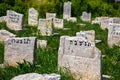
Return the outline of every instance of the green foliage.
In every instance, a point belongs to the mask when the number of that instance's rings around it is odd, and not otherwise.
[[[3,3],[1,3],[0,6],[0,16],[5,16],[6,15],[6,11],[12,8],[11,7],[11,6],[7,4]]]

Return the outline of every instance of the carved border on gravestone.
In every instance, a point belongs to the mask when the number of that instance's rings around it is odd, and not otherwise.
[[[23,24],[23,14],[21,14],[11,10],[7,10],[7,27],[13,30],[22,30]]]
[[[39,13],[37,12],[38,11],[33,8],[31,8],[29,9],[28,20],[28,25],[35,26],[39,25],[38,24],[38,17]]]
[[[17,66],[17,62],[22,63],[24,59],[25,60],[29,62],[32,63],[36,62],[35,61],[35,59],[36,53],[35,55],[36,50],[36,46],[37,46],[36,42],[36,38],[34,37],[23,37],[21,38],[17,37],[15,38],[9,38],[5,41],[5,45],[4,60],[4,65],[7,66],[8,65],[13,66]]]

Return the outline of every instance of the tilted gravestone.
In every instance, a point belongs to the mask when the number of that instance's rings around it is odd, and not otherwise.
[[[12,30],[22,30],[23,24],[23,14],[17,13],[16,12],[11,10],[7,10],[7,27],[11,29]]]
[[[29,10],[28,21],[28,25],[33,26],[37,26],[38,24],[38,14],[40,13],[36,12],[38,11],[33,8],[30,8]]]
[[[39,23],[38,28],[40,31],[40,35],[44,36],[48,36],[52,35],[53,31],[52,24],[52,19],[39,19]]]
[[[34,37],[24,37],[20,38],[16,37],[18,38],[9,38],[5,41],[5,45],[4,60],[4,65],[7,66],[5,65],[17,66],[17,62],[21,63],[25,60],[32,63],[35,61],[35,56],[36,42],[36,38]]]
[[[3,42],[8,38],[11,38],[17,36],[12,33],[6,30],[0,30],[0,41]]]
[[[56,18],[56,13],[46,13],[46,19],[52,19]]]
[[[58,54],[58,63],[59,67],[64,68],[64,67],[70,70],[74,78],[78,80],[78,79],[87,80],[101,80],[101,51],[98,50],[95,46],[95,44],[87,40],[83,37],[76,37],[62,36],[60,39],[60,44]]]
[[[65,2],[63,8],[63,19],[67,19],[71,17],[71,2],[69,1],[67,2]]]
[[[63,19],[54,18],[53,22],[54,28],[61,29],[65,28],[64,27],[64,24]]]
[[[120,24],[110,24],[108,30],[108,44],[111,48],[113,45],[120,45]]]
[[[83,12],[82,13],[81,19],[82,21],[91,22],[91,13]]]
[[[109,27],[109,18],[107,17],[101,17],[101,29],[105,30],[106,29]]]
[[[88,40],[92,42],[95,42],[95,31],[94,30],[90,30],[88,31],[81,31],[76,33],[77,38],[78,37],[82,37],[80,36],[84,37]]]

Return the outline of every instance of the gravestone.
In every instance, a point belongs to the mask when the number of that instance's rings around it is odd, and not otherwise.
[[[69,19],[71,16],[71,4],[73,4],[69,1],[67,2],[65,2],[63,8],[63,19]]]
[[[109,27],[109,18],[107,17],[101,17],[101,29],[105,30],[106,29]]]
[[[101,17],[96,17],[95,20],[92,21],[92,24],[99,24],[100,26],[101,22]]]
[[[44,36],[48,36],[52,35],[53,31],[52,24],[52,19],[39,19],[38,31],[39,29],[40,31],[40,35]]]
[[[46,48],[47,44],[47,41],[45,40],[37,40],[37,49],[38,47],[45,48]]]
[[[54,74],[44,74],[32,73],[29,73],[25,74],[19,75],[11,79],[12,80],[61,80],[61,76],[58,74],[52,73]]]
[[[91,13],[83,12],[82,13],[81,19],[82,21],[91,22]]]
[[[23,14],[21,14],[11,10],[7,10],[7,27],[12,30],[22,30],[23,24]]]
[[[45,36],[46,34],[46,19],[39,19],[38,30],[40,30],[40,35]]]
[[[52,19],[46,19],[46,34],[47,36],[51,36],[53,32],[52,21]]]
[[[120,24],[120,18],[116,17],[112,17],[114,18],[109,18],[109,23],[113,23]]]
[[[8,38],[11,38],[17,36],[12,33],[6,30],[0,30],[0,41],[3,42]]]
[[[52,19],[56,18],[56,13],[46,13],[46,19]]]
[[[120,24],[110,24],[108,30],[108,44],[111,48],[113,45],[120,45]]]
[[[38,14],[40,13],[36,12],[38,11],[33,8],[30,8],[29,11],[28,21],[28,25],[33,26],[37,26],[38,24]]]
[[[6,22],[7,18],[7,16],[1,16],[0,18],[0,22]]]
[[[87,31],[81,31],[76,33],[77,38],[78,37],[82,37],[81,36],[88,40],[92,42],[95,42],[95,31],[94,30],[91,30]]]
[[[75,17],[71,17],[67,20],[73,22],[77,22],[77,18]]]
[[[54,28],[61,29],[65,28],[64,27],[64,24],[63,19],[54,18],[53,22]]]
[[[60,68],[64,68],[64,67],[70,70],[72,74],[73,77],[77,80],[81,79],[82,80],[101,80],[101,51],[98,50],[95,46],[95,44],[89,41],[83,37],[76,37],[62,36],[60,39],[60,44],[58,54],[58,64]]]
[[[19,37],[15,38],[9,38],[5,41],[5,45],[4,60],[4,65],[7,66],[8,65],[13,66],[17,66],[17,62],[21,63],[25,60],[31,63],[33,63],[35,61],[35,57],[36,53],[35,55],[36,43],[36,38],[34,37],[24,37],[20,38]]]

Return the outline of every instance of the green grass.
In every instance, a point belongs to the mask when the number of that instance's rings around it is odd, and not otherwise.
[[[9,67],[4,68],[0,68],[0,80],[9,80],[13,77],[18,75],[21,74],[32,72],[35,72],[43,74],[44,73],[56,73],[61,74],[61,80],[74,80],[69,72],[67,73],[61,72],[63,71],[58,71],[58,50],[59,46],[60,36],[66,35],[71,36],[75,36],[77,31],[78,33],[81,30],[95,30],[96,36],[95,34],[96,39],[101,40],[102,40],[102,42],[97,44],[96,46],[101,50],[103,55],[107,55],[103,58],[102,59],[102,73],[108,75],[112,76],[111,80],[119,80],[120,78],[120,47],[114,46],[113,48],[109,48],[107,42],[107,35],[108,31],[106,30],[102,30],[98,24],[92,24],[85,22],[83,22],[80,20],[79,19],[77,23],[76,22],[74,23],[65,21],[64,26],[66,28],[71,28],[71,30],[60,30],[54,29],[55,34],[56,33],[59,33],[59,35],[52,36],[48,37],[47,36],[45,37],[41,36],[38,34],[39,32],[37,29],[37,27],[28,26],[24,26],[23,30],[19,31],[15,31],[11,30],[6,27],[6,23],[4,22],[0,23],[0,29],[5,29],[15,34],[19,37],[23,37],[36,36],[37,38],[42,40],[43,39],[48,41],[48,44],[46,49],[37,48],[36,60],[35,64],[31,64],[27,62],[25,62],[21,64],[19,62],[19,66],[17,68],[9,66]],[[4,46],[1,42],[0,47],[0,63],[4,62],[3,61]],[[81,27],[81,26],[75,24],[79,24],[79,23],[83,23],[87,25],[85,27]]]

